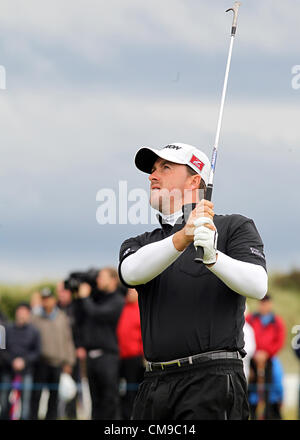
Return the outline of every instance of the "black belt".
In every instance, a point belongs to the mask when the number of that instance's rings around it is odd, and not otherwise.
[[[189,365],[193,365],[202,362],[210,360],[227,359],[242,359],[242,357],[238,351],[231,352],[227,351],[212,351],[191,356],[170,361],[164,362],[148,362],[147,360],[146,367],[146,372],[157,370],[163,370],[173,368],[177,368]]]

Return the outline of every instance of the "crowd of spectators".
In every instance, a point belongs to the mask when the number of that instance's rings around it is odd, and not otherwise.
[[[22,302],[16,307],[14,320],[10,323],[0,312],[0,323],[6,328],[6,350],[0,350],[0,419],[65,419],[88,418],[100,420],[129,420],[137,391],[145,370],[138,301],[138,295],[135,289],[126,289],[121,286],[116,268],[107,267],[95,272],[94,282],[83,280],[76,282],[59,282],[54,290],[47,286],[32,294],[29,303]],[[282,419],[283,371],[278,355],[285,342],[285,325],[281,317],[274,313],[272,297],[268,294],[258,304],[258,309],[251,314],[246,311],[244,332],[246,356],[244,360],[245,374],[248,381],[248,391],[251,419]],[[295,353],[300,357],[300,350]]]
[[[134,289],[126,290],[120,286],[117,270],[107,266],[96,273],[94,285],[81,281],[75,290],[66,287],[66,283],[59,281],[54,292],[50,287],[45,287],[31,295],[30,303],[21,303],[17,306],[14,322],[7,322],[4,317],[0,317],[6,329],[6,349],[0,351],[0,419],[28,419],[35,420],[42,418],[49,420],[60,418],[68,418],[75,419],[80,417],[80,407],[85,407],[81,416],[100,420],[129,419],[136,392],[144,372],[144,362],[137,294]],[[90,414],[87,414],[88,398],[90,402]],[[44,395],[48,396],[46,405]]]

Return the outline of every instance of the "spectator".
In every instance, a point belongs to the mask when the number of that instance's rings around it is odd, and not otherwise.
[[[64,282],[62,281],[58,283],[57,284],[56,288],[57,298],[57,306],[69,317],[71,326],[75,325],[74,324],[74,318],[73,303],[72,292],[64,287]]]
[[[30,401],[33,378],[33,371],[34,365],[40,354],[40,336],[38,331],[34,326],[30,324],[31,314],[29,303],[20,303],[17,307],[15,314],[15,323],[7,326],[6,333],[6,349],[3,354],[5,363],[3,381],[5,387],[2,391],[1,405],[2,409],[1,418],[6,419],[10,418],[9,413],[10,408],[9,401],[9,395],[12,389],[12,382],[16,376],[20,376],[21,382],[21,411],[20,418],[24,420],[28,419],[30,414]]]
[[[32,323],[39,329],[41,336],[41,356],[36,366],[34,375],[35,389],[32,394],[32,408],[31,419],[38,419],[38,413],[41,394],[43,386],[49,388],[49,398],[46,419],[57,419],[58,397],[58,385],[61,372],[63,371],[70,374],[75,361],[75,352],[70,325],[67,317],[64,312],[58,309],[55,296],[49,288],[45,288],[41,290],[42,304],[42,311],[41,315],[32,315]]]
[[[66,314],[69,319],[72,331],[73,341],[75,342],[76,331],[75,324],[75,314],[73,298],[72,293],[69,289],[66,289],[63,281],[57,282],[56,291],[58,301],[57,304],[58,308]],[[61,407],[62,416],[71,419],[75,419],[77,416],[77,402],[79,395],[78,391],[76,395],[71,401]],[[73,380],[78,384],[80,384],[80,371],[78,359],[77,358],[75,364],[73,368],[72,375]]]
[[[107,267],[101,270],[97,277],[97,288],[92,290],[91,286],[86,283],[80,284],[76,306],[81,312],[78,324],[79,334],[76,339],[77,349],[77,356],[81,359],[86,359],[87,365],[87,373],[91,395],[92,407],[92,419],[99,419],[114,420],[117,414],[118,402],[119,358],[119,352],[116,331],[117,324],[124,304],[124,298],[119,289],[119,280],[117,272],[114,268]]]
[[[138,294],[135,289],[129,288],[126,295],[126,302],[119,321],[117,329],[117,333],[120,351],[120,356],[121,360],[120,365],[120,377],[126,380],[126,390],[125,394],[121,396],[121,411],[123,420],[129,420],[132,412],[133,405],[137,392],[138,386],[142,381],[144,373],[144,361],[142,339],[141,333],[140,318],[138,302]]]
[[[250,387],[250,392],[249,398],[251,417],[257,419],[257,411],[258,403],[263,402],[264,410],[262,417],[266,419],[281,419],[280,408],[282,401],[282,393],[275,392],[280,386],[280,379],[278,382],[278,373],[282,371],[278,366],[278,359],[274,365],[273,369],[273,359],[283,346],[285,339],[285,326],[283,320],[273,312],[273,303],[270,295],[268,294],[260,301],[258,312],[247,316],[247,321],[252,327],[255,333],[256,345],[256,350],[251,362],[251,366],[253,370]],[[270,396],[281,395],[280,401],[274,401]],[[276,386],[274,383],[273,378],[276,378]],[[254,396],[258,393],[258,399]]]

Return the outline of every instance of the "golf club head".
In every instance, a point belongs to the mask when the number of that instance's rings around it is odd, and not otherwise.
[[[233,17],[232,30],[231,34],[234,35],[235,35],[236,31],[238,15],[238,11],[240,6],[241,6],[241,2],[235,2],[233,7],[226,10],[226,12],[233,11]]]

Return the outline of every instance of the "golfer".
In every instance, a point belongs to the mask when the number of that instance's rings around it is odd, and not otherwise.
[[[139,388],[131,419],[163,420],[248,419],[247,387],[242,359],[245,355],[243,331],[245,303],[246,297],[262,299],[266,293],[268,280],[262,241],[253,221],[241,215],[215,215],[213,203],[204,199],[211,164],[206,155],[195,147],[176,142],[160,149],[142,148],[136,153],[135,162],[138,169],[150,175],[150,205],[160,212],[159,219],[161,227],[125,241],[121,246],[119,272],[121,279],[126,286],[136,288],[138,292],[144,353],[147,361],[145,376]],[[198,245],[204,249],[203,263],[194,262]]]

